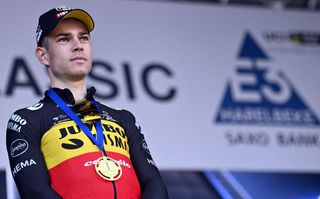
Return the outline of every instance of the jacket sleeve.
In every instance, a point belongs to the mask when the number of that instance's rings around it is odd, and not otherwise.
[[[129,141],[130,151],[130,156],[137,175],[142,189],[142,199],[168,199],[168,192],[166,186],[154,161],[152,157],[146,141],[140,127],[137,123],[134,116],[128,111],[122,111],[125,115],[126,120],[125,125],[126,130]]]
[[[30,111],[23,109],[12,114],[8,122],[6,134],[6,141],[7,151],[10,163],[11,171],[19,192],[21,198],[31,199],[29,198],[38,199],[56,199],[61,198],[51,187],[49,177],[44,159],[41,152],[40,143],[41,139],[39,122],[34,114],[30,115]]]

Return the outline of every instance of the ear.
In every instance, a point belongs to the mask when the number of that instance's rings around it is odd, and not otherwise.
[[[46,49],[43,47],[37,47],[35,51],[36,56],[41,64],[46,65],[44,66],[49,66],[50,61],[47,49]]]

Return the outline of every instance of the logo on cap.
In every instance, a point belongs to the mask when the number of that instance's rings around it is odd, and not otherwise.
[[[58,13],[56,16],[56,18],[59,18],[67,14],[68,12],[69,11],[65,11]]]
[[[71,10],[71,8],[67,6],[63,5],[59,5],[61,6],[57,6],[55,9],[60,12],[63,11]]]
[[[59,19],[61,17],[62,17],[68,13],[71,9],[71,8],[67,6],[62,5],[60,6],[59,6],[55,8],[59,13],[56,14],[56,18]]]

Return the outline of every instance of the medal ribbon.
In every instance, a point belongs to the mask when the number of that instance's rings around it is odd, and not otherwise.
[[[104,149],[103,136],[103,130],[101,120],[98,120],[94,122],[97,133],[96,138],[94,137],[92,133],[86,125],[72,110],[71,108],[67,106],[67,105],[56,93],[51,87],[48,91],[48,96],[65,112],[70,118],[76,122],[76,123],[81,129],[90,139],[93,143],[95,143],[100,150],[104,153],[105,153]],[[97,102],[93,99],[92,102],[96,107],[97,109],[98,107],[98,106]]]

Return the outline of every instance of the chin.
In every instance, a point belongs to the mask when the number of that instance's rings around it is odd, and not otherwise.
[[[86,76],[90,73],[86,71],[81,71],[71,74],[70,75],[71,78],[76,81],[78,80],[82,80],[82,79],[86,78]]]

